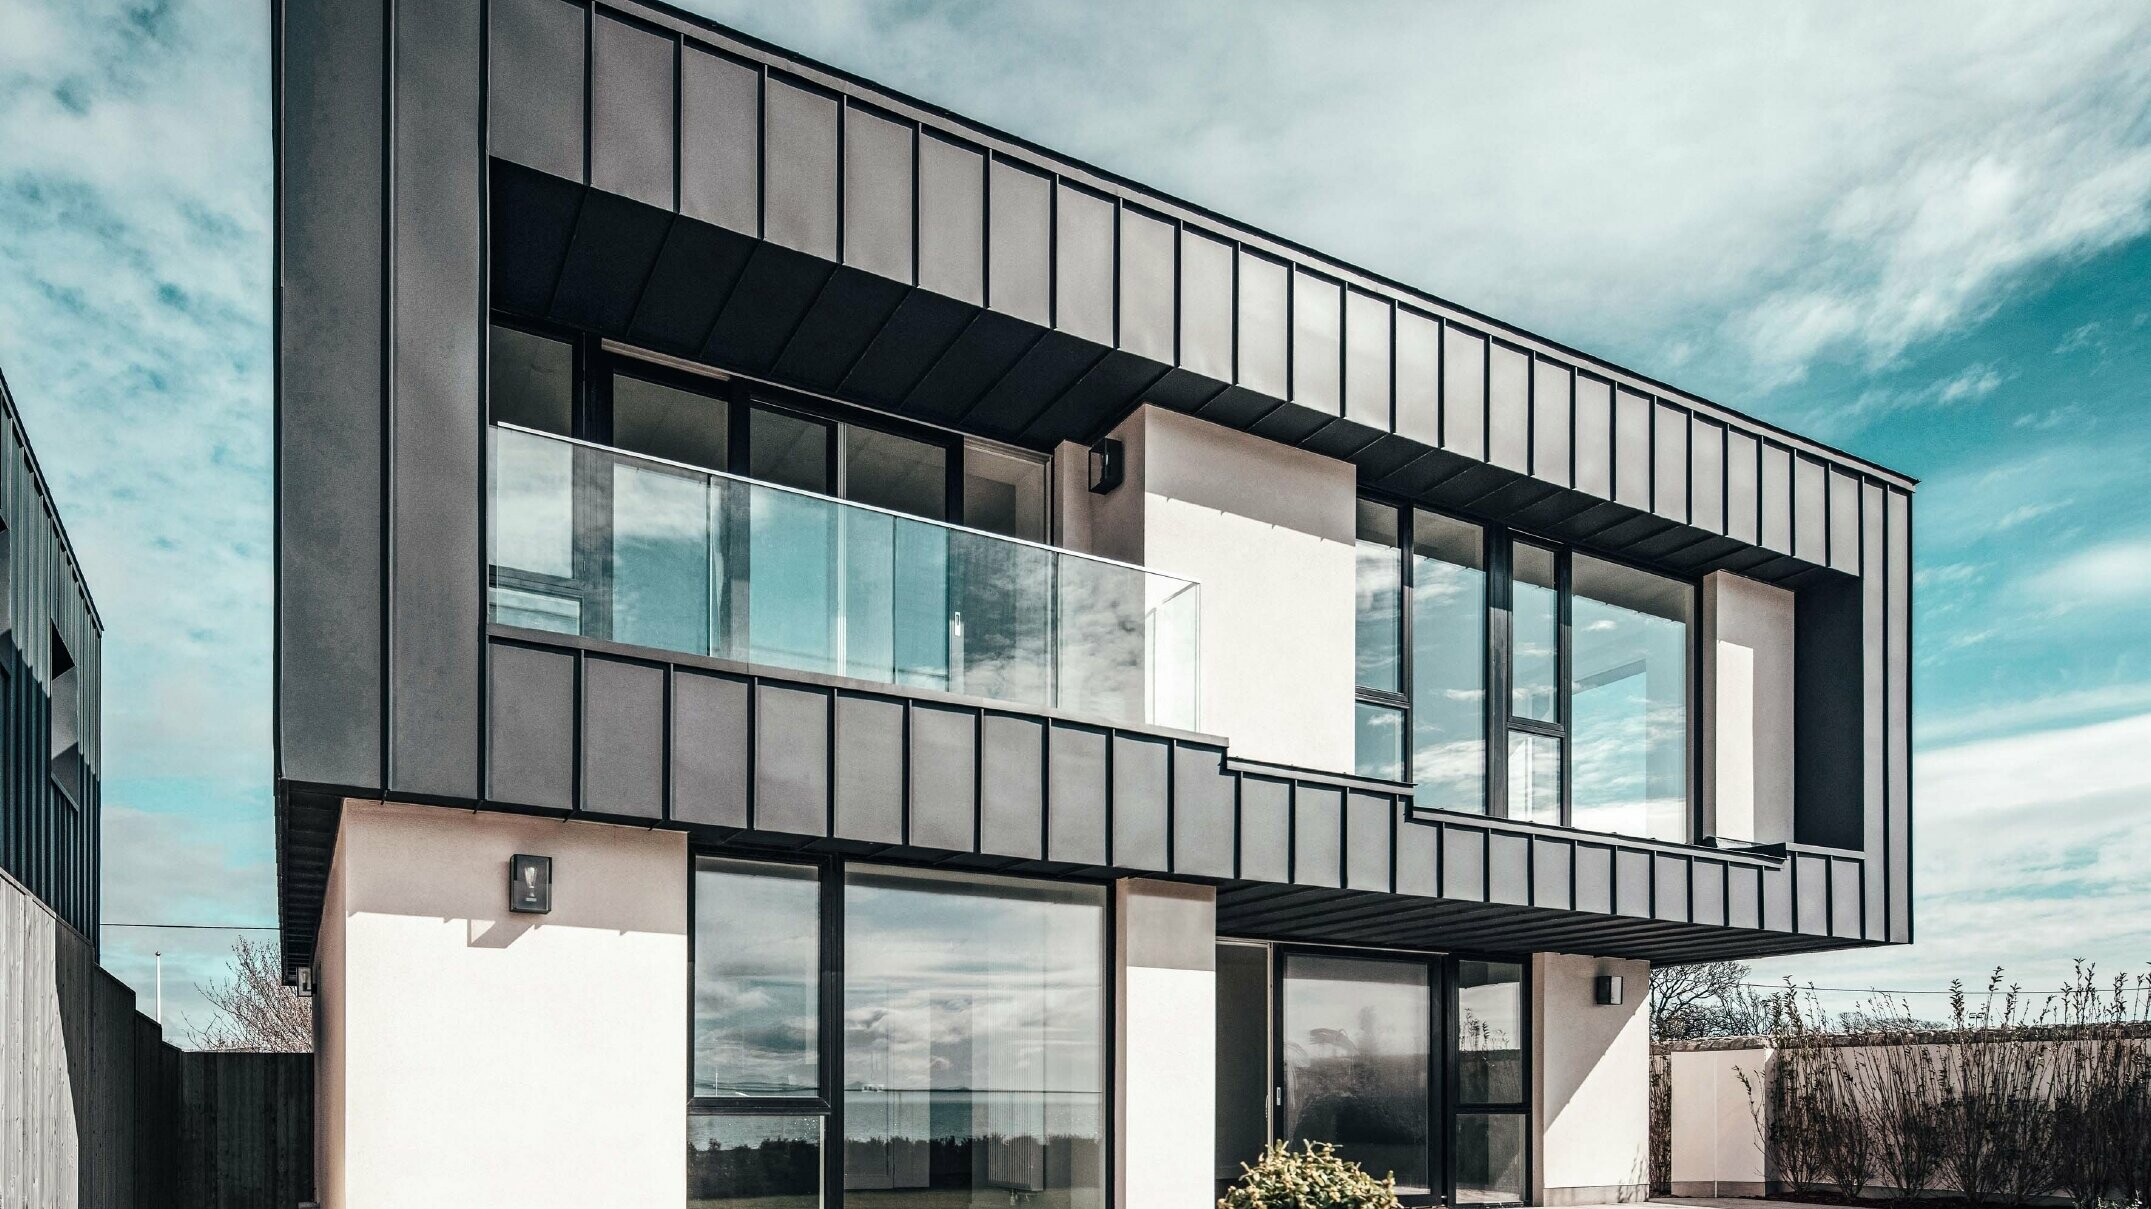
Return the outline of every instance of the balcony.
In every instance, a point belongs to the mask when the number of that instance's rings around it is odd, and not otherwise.
[[[1130,565],[507,425],[491,428],[488,611],[493,623],[1063,712],[1112,724],[1198,729],[1199,585]]]

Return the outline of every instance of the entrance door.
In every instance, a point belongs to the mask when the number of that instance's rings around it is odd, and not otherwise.
[[[1431,1077],[1434,1039],[1439,1037],[1437,960],[1287,951],[1281,954],[1278,984],[1279,1135],[1290,1141],[1312,1140],[1336,1143],[1340,1155],[1378,1177],[1393,1172],[1399,1196],[1416,1200],[1435,1200],[1446,1183],[1440,1132],[1431,1125],[1440,1118],[1437,1087]]]

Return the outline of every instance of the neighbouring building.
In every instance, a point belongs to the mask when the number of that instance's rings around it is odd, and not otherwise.
[[[317,995],[319,1184],[323,1205],[1199,1207],[1271,1137],[1328,1139],[1423,1203],[1585,1203],[1639,1196],[1647,1178],[1648,968],[1911,940],[1909,478],[664,6],[562,0],[283,0],[278,7],[278,864],[284,961]]]
[[[93,954],[98,947],[101,893],[101,622],[4,378],[0,378],[0,779],[0,867],[84,939]]]

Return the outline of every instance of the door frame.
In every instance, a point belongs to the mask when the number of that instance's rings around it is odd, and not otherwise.
[[[1532,1096],[1533,1091],[1531,969],[1528,955],[1462,951],[1433,951],[1259,940],[1221,935],[1216,943],[1261,944],[1268,949],[1269,1072],[1270,1102],[1267,1108],[1271,1140],[1291,1142],[1284,1113],[1285,1029],[1283,997],[1286,965],[1293,955],[1339,957],[1424,965],[1428,971],[1430,1044],[1427,1101],[1430,1193],[1398,1196],[1404,1206],[1457,1205],[1456,1126],[1458,1116],[1461,1052],[1454,1025],[1461,1012],[1458,962],[1475,960],[1519,966],[1519,1048],[1524,1099],[1520,1104],[1495,1106],[1493,1111],[1517,1111],[1525,1120],[1522,1200],[1511,1202],[1473,1202],[1493,1209],[1529,1203],[1537,1155]]]

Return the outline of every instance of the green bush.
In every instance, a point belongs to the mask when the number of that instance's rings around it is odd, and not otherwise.
[[[1377,1180],[1353,1163],[1337,1157],[1333,1144],[1309,1142],[1298,1152],[1282,1141],[1270,1143],[1254,1165],[1243,1165],[1244,1175],[1219,1202],[1219,1209],[1399,1209],[1392,1175]]]

